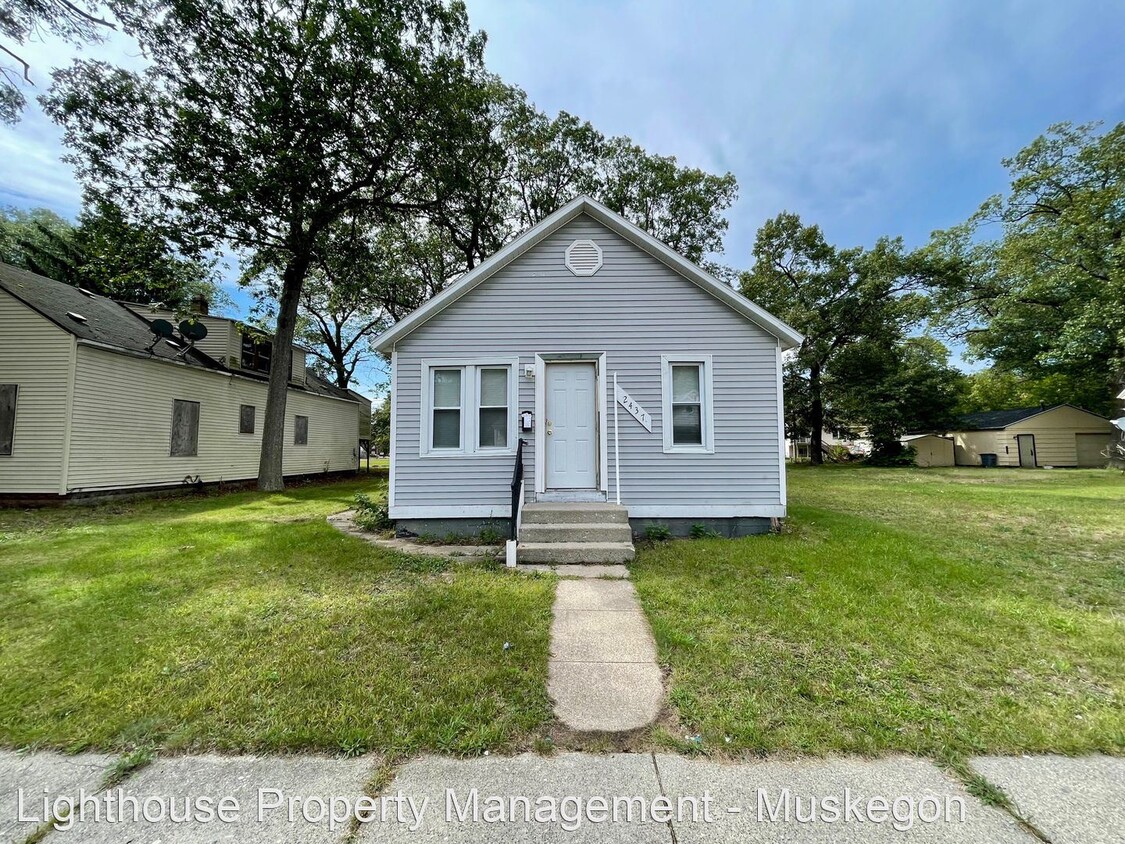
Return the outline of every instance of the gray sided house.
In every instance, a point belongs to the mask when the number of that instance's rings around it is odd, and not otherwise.
[[[283,466],[286,477],[355,472],[361,441],[369,438],[371,404],[362,396],[327,383],[305,368],[305,351],[295,347],[292,355],[275,354],[269,338],[247,335],[236,321],[205,314],[196,317],[208,335],[192,345],[181,336],[161,337],[152,331],[158,319],[176,320],[175,314],[138,305],[127,305],[9,265],[0,264],[0,503],[54,502],[114,494],[251,480],[257,476],[269,366],[281,364],[290,367]]]
[[[604,206],[584,197],[567,204],[379,337],[377,347],[392,357],[390,514],[402,532],[436,535],[473,532],[488,524],[507,527],[513,515],[511,486],[521,439],[525,485],[520,507],[545,502],[604,502],[623,505],[635,533],[656,522],[682,535],[698,524],[731,536],[759,532],[786,513],[781,352],[801,342],[800,334]]]

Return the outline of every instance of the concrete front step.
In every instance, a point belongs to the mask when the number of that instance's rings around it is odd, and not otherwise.
[[[631,542],[632,537],[630,527],[627,523],[561,523],[557,524],[535,523],[524,523],[520,529],[520,541],[538,543],[559,542]]]
[[[628,510],[625,506],[605,503],[568,503],[539,502],[524,505],[522,512],[522,524],[605,524],[609,523],[628,524]]]
[[[532,564],[541,563],[563,565],[589,563],[598,563],[619,564],[631,561],[634,557],[634,548],[631,542],[521,542],[517,545],[517,557],[521,564]]]

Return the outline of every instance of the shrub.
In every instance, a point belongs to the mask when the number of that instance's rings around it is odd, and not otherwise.
[[[881,467],[909,467],[916,466],[916,450],[912,447],[901,447],[897,449],[875,450],[865,461],[867,465]]]
[[[722,536],[718,532],[709,528],[705,524],[699,523],[691,525],[690,532],[690,536],[695,539],[708,538],[716,538]]]
[[[374,500],[365,493],[357,493],[354,500],[356,510],[355,523],[363,529],[374,532],[380,532],[392,529],[394,525],[389,516],[389,510],[387,502],[381,499]]]
[[[834,444],[827,448],[826,456],[829,461],[839,463],[851,461],[852,456],[850,450],[845,446],[841,444]]]
[[[660,542],[669,540],[671,537],[671,531],[666,525],[652,524],[645,527],[645,538],[652,542]]]

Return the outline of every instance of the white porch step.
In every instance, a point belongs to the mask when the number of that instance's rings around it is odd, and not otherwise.
[[[632,538],[630,526],[627,521],[623,522],[530,523],[523,523],[520,533],[521,541],[535,543],[568,542],[602,543],[607,542],[631,542]]]
[[[520,563],[535,564],[539,563],[560,565],[590,563],[620,564],[631,561],[634,557],[634,547],[631,541],[603,542],[528,542],[520,541],[517,547],[517,556]]]

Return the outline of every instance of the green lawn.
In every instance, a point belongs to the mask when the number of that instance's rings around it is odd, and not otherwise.
[[[260,750],[316,749],[337,752],[430,750],[457,753],[526,745],[529,735],[551,717],[545,682],[553,579],[508,574],[501,567],[444,564],[391,554],[331,529],[324,516],[345,509],[356,490],[377,491],[386,479],[375,474],[360,481],[299,487],[280,495],[240,494],[24,513],[0,512],[0,746]]]
[[[386,475],[375,471],[357,481],[299,487],[280,495],[239,494],[32,512],[0,511],[0,747],[298,750],[470,753],[528,748],[552,730],[545,686],[553,579],[508,573],[498,565],[456,564],[391,554],[333,530],[323,517],[346,507],[357,490],[378,493]],[[654,743],[717,752],[911,752],[953,760],[976,752],[1125,752],[1125,478],[1095,471],[876,470],[857,467],[796,468],[790,472],[791,516],[782,535],[671,542],[640,548],[633,573],[670,675],[670,702],[679,724],[654,729]]]
[[[634,578],[655,632],[662,661],[671,669],[671,698],[682,724],[657,738],[682,747],[755,752],[908,752],[952,759],[978,752],[1125,752],[1125,478],[1103,471],[882,470],[859,467],[798,467],[790,471],[790,518],[782,535],[660,544],[639,552]]]

